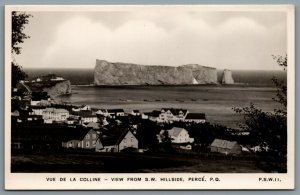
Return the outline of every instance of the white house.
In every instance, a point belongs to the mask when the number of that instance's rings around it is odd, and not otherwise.
[[[94,114],[93,114],[90,112],[79,112],[79,117],[81,124],[85,123],[89,123],[93,122],[94,123],[98,122],[98,117]]]
[[[139,110],[132,110],[131,115],[136,116],[140,116],[141,114]]]
[[[68,117],[69,119],[69,112],[67,110],[63,109],[49,108],[45,108],[42,113],[44,121],[45,120],[50,119],[54,121],[63,121],[67,120]]]
[[[54,77],[56,78],[52,78],[49,80],[54,81],[61,81],[65,79],[61,77]]]
[[[107,110],[108,109],[101,109],[97,111],[96,114],[101,115],[107,117],[109,116],[109,114]]]
[[[87,105],[82,105],[82,106],[75,108],[76,107],[72,108],[72,111],[76,112],[83,111],[90,111],[91,109],[91,107]]]
[[[163,122],[168,122],[179,121],[183,121],[188,113],[189,112],[185,109],[164,108],[161,109],[161,114],[159,116],[159,120],[161,120]]]
[[[32,106],[31,108],[34,114],[37,115],[43,115],[43,111],[45,110],[45,107],[39,106]]]
[[[188,133],[186,129],[177,127],[173,127],[172,129],[168,130],[163,130],[162,130],[158,136],[159,143],[160,142],[162,142],[162,139],[166,131],[168,132],[168,136],[171,138],[171,142],[174,143],[192,143],[194,142],[194,138],[191,138]]]
[[[125,116],[125,113],[123,109],[107,109],[108,115],[109,117],[113,118],[117,116]]]

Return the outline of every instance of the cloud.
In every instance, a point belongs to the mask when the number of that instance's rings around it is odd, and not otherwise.
[[[166,12],[157,14],[136,12],[138,13],[127,14],[119,25],[112,28],[105,22],[87,16],[81,15],[70,17],[58,23],[54,34],[49,34],[49,36],[54,36],[45,48],[30,48],[30,50],[35,49],[44,49],[40,54],[39,59],[32,59],[30,63],[31,67],[47,67],[60,68],[64,67],[81,68],[93,68],[95,64],[95,59],[102,59],[114,62],[128,62],[141,64],[160,65],[171,65],[175,66],[190,63],[194,63],[222,68],[239,69],[272,69],[277,68],[271,57],[272,54],[286,54],[286,23],[282,22],[271,26],[266,26],[251,17],[242,15],[228,18],[213,24],[206,19],[186,13],[179,13],[173,16]],[[25,62],[29,63],[28,58]]]

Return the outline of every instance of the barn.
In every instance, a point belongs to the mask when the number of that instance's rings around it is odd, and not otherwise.
[[[216,152],[226,154],[230,154],[234,155],[241,154],[242,150],[241,146],[235,141],[231,141],[219,139],[215,139],[210,146],[211,153],[212,152]]]

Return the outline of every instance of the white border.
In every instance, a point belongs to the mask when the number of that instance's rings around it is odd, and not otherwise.
[[[136,190],[141,189],[295,189],[295,9],[294,5],[145,5],[94,5],[84,6],[80,5],[76,6],[63,5],[55,6],[51,5],[35,6],[10,5],[5,7],[5,105],[5,189],[10,190],[44,190],[69,189],[73,190],[78,189],[113,189],[117,190],[126,189]],[[11,146],[10,142],[11,138],[11,117],[10,113],[11,107],[10,101],[11,97],[11,36],[11,11],[37,11],[41,12],[54,11],[67,11],[71,12],[80,11],[141,11],[145,10],[149,11],[163,11],[167,9],[175,12],[184,10],[195,11],[262,11],[266,12],[271,11],[279,11],[287,13],[288,73],[287,71],[288,85],[288,167],[288,171],[286,174],[258,173],[247,173],[243,174],[237,173],[226,174],[206,173],[163,173],[123,174],[68,174],[51,173],[47,174],[39,173],[10,173],[11,153],[10,154]],[[152,182],[130,182],[126,181],[130,177],[139,177],[143,180],[147,177],[154,177],[158,181]],[[182,177],[186,182],[162,182],[158,180],[163,177]],[[280,178],[282,182],[259,182],[258,177],[273,177]],[[82,177],[87,178],[96,177],[100,177],[102,182],[83,182],[77,181]],[[187,182],[188,177],[202,177],[204,176],[208,182]],[[67,177],[67,182],[47,182],[45,177],[56,177],[57,181],[61,177]],[[113,177],[123,177],[125,181],[121,182],[112,182],[108,180]],[[221,182],[209,182],[210,177],[219,177]],[[73,176],[78,180],[75,182],[70,181]]]

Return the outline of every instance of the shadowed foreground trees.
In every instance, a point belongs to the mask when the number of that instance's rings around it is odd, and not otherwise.
[[[251,103],[249,107],[239,108],[233,108],[235,112],[243,115],[244,119],[244,123],[239,126],[244,130],[250,132],[249,141],[252,146],[260,146],[262,152],[267,152],[267,154],[272,156],[274,159],[279,161],[286,160],[287,150],[287,87],[284,81],[280,81],[276,78],[274,76],[272,80],[275,85],[277,89],[276,96],[272,99],[278,103],[278,107],[272,112],[265,112]],[[284,57],[280,56],[272,56],[277,62],[279,66],[283,67],[286,72],[287,69],[287,56]]]
[[[33,16],[32,15],[24,13],[25,12],[19,12],[13,11],[12,14],[12,28],[11,47],[11,51],[12,55],[14,54],[18,55],[21,54],[21,49],[22,49],[19,45],[25,41],[23,40],[30,38],[29,36],[24,33],[25,25],[29,23],[29,18]],[[23,68],[13,60],[11,64],[12,66],[12,88],[16,87],[16,85],[20,80],[24,80],[27,76],[25,72],[21,69]]]

